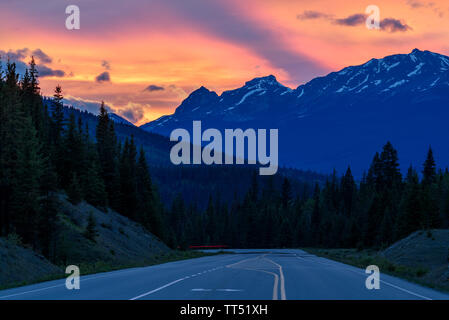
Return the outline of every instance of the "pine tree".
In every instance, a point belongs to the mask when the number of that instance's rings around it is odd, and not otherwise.
[[[55,90],[52,102],[52,113],[51,128],[52,132],[51,137],[51,152],[54,165],[57,173],[59,186],[65,188],[68,186],[68,182],[71,178],[71,173],[65,170],[65,155],[63,141],[64,125],[65,125],[62,99],[63,101],[62,91],[61,87],[58,85]]]
[[[380,155],[377,151],[372,161],[366,177],[366,182],[367,184],[376,188],[376,191],[380,186],[381,184],[383,179],[382,172],[382,164],[380,159]]]
[[[389,141],[383,148],[383,150],[380,156],[381,165],[382,169],[382,177],[383,175],[382,184],[382,188],[385,190],[394,187],[400,187],[402,180],[402,176],[400,171],[398,159],[397,152]]]
[[[53,105],[52,116],[54,124],[54,133],[53,131],[55,141],[58,143],[62,136],[63,131],[64,127],[64,121],[63,102],[63,98],[61,86],[57,85],[53,96]]]
[[[74,114],[71,111],[66,131],[63,137],[61,148],[61,152],[63,156],[60,177],[62,187],[67,187],[71,180],[73,173],[76,173],[82,183],[85,175],[85,170],[88,165],[88,156],[82,130],[80,131],[78,126],[77,126]]]
[[[85,193],[85,200],[89,203],[100,208],[106,208],[108,203],[108,199],[106,191],[104,182],[101,176],[101,170],[96,147],[93,143],[86,139],[87,147],[87,164],[86,162],[87,168],[83,177],[83,182]]]
[[[430,146],[427,155],[427,157],[424,163],[423,176],[423,181],[422,181],[424,185],[429,185],[435,182],[436,176],[436,166],[432,150]]]
[[[396,239],[401,239],[407,236],[413,232],[423,227],[422,209],[422,193],[417,172],[410,166],[407,173],[404,192],[401,203],[396,229]]]
[[[29,64],[29,68],[30,82],[31,89],[33,93],[34,94],[38,96],[40,95],[40,91],[38,77],[38,72],[36,66],[35,59],[34,61],[34,56],[32,56]]]
[[[117,154],[117,138],[115,134],[113,121],[109,119],[107,111],[103,101],[100,108],[96,130],[97,148],[101,171],[101,176],[105,184],[105,188],[108,196],[108,202],[111,207],[116,210],[121,210],[120,180]]]
[[[40,90],[38,77],[38,72],[36,68],[36,64],[33,56],[29,64],[29,77],[26,82],[28,82],[24,91],[25,98],[24,103],[25,108],[27,109],[31,116],[40,141],[42,142],[46,139],[48,139],[49,133],[46,129],[46,122],[48,119],[48,114],[43,107],[42,98],[40,94]]]
[[[125,143],[120,159],[119,167],[120,177],[120,182],[121,200],[119,212],[125,215],[134,220],[138,219],[138,214],[136,211],[137,194],[136,193],[136,149],[133,138],[132,136],[130,140],[126,139]]]
[[[439,213],[438,200],[438,187],[436,179],[436,166],[434,158],[432,149],[430,147],[424,164],[422,186],[422,215],[425,229],[435,228],[439,227],[441,224]]]
[[[150,231],[157,236],[162,238],[164,235],[164,228],[161,214],[161,210],[151,179],[143,148],[141,148],[139,154],[139,158],[137,163],[136,172],[137,201],[136,206],[137,212],[139,215],[138,220]]]

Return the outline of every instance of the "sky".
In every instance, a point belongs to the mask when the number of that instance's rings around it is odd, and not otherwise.
[[[101,0],[0,0],[0,56],[4,62],[8,57],[17,63],[19,71],[24,69],[31,56],[35,57],[40,75],[40,84],[43,95],[52,95],[55,85],[60,84],[67,99],[74,104],[95,112],[99,101],[104,100],[111,110],[139,126],[163,115],[173,113],[177,106],[194,90],[203,86],[218,93],[239,87],[253,78],[273,74],[282,84],[294,88],[314,78],[348,66],[361,64],[371,59],[399,53],[408,53],[417,48],[449,55],[449,2],[445,0],[356,0],[346,1],[324,0],[132,0],[123,1]],[[66,29],[66,8],[70,5],[77,5],[80,10],[80,30]],[[373,4],[379,8],[380,20],[379,30],[366,28],[366,7]]]

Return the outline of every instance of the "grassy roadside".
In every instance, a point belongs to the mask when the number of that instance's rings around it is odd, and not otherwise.
[[[139,262],[120,265],[114,265],[108,262],[98,261],[94,263],[82,263],[78,264],[81,275],[86,275],[104,272],[108,272],[123,269],[139,267],[144,267],[177,261],[216,255],[218,254],[222,254],[222,252],[212,253],[208,253],[196,251],[170,251],[170,252],[158,254]],[[57,273],[55,274],[50,274],[44,277],[42,277],[33,281],[26,281],[11,283],[4,285],[0,285],[0,290],[8,289],[48,281],[66,278],[68,276],[64,273]],[[65,266],[58,266],[63,270],[65,270]]]
[[[310,248],[303,248],[303,250],[311,254],[344,263],[364,269],[370,265],[377,265],[382,273],[384,273],[404,279],[418,284],[443,291],[449,292],[449,285],[440,285],[433,278],[426,276],[430,273],[428,269],[420,267],[413,267],[396,264],[391,262],[381,255],[380,255],[378,251],[369,249],[364,250],[350,249],[332,249]]]

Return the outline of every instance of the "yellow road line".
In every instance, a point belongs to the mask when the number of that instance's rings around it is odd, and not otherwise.
[[[278,266],[279,270],[280,278],[280,286],[281,296],[281,300],[286,300],[285,284],[285,280],[282,267],[281,265],[277,263],[272,260],[265,257],[263,258],[271,262],[277,266]]]

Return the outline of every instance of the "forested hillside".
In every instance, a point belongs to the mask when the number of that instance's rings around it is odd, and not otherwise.
[[[68,120],[64,115],[62,89],[58,86],[55,91],[51,113],[44,104],[40,92],[35,64],[33,59],[21,80],[16,73],[15,64],[7,63],[5,72],[1,74],[0,89],[0,162],[1,166],[0,179],[1,196],[0,217],[0,236],[6,236],[13,233],[21,237],[22,241],[47,256],[50,249],[54,244],[57,231],[55,221],[58,214],[55,197],[64,189],[72,203],[76,204],[83,200],[100,208],[109,207],[138,222],[157,235],[163,235],[162,207],[152,184],[146,159],[143,150],[137,148],[133,138],[125,139],[124,143],[118,142],[113,123],[108,116],[106,110],[102,108],[97,123],[95,133],[95,142],[89,134],[88,126],[71,113]]]
[[[228,205],[211,198],[205,213],[197,213],[194,208],[185,206],[181,199],[174,202],[170,215],[170,223],[174,229],[179,241],[186,243],[222,243],[237,247],[299,247],[304,246],[377,248],[386,246],[420,229],[449,228],[449,171],[437,170],[431,148],[423,166],[421,180],[417,169],[411,167],[404,178],[400,173],[397,152],[388,142],[380,153],[376,153],[369,169],[360,182],[356,183],[349,168],[343,176],[339,178],[335,172],[322,187],[317,183],[311,197],[292,191],[291,180],[284,178],[280,188],[275,187],[272,177],[261,186],[255,176],[249,190],[241,201],[235,201]]]

